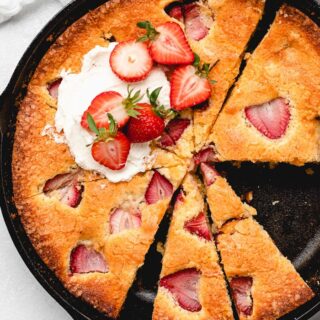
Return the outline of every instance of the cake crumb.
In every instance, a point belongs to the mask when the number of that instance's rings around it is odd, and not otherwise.
[[[250,191],[245,194],[245,199],[247,203],[250,203],[253,199],[253,191]]]
[[[275,201],[274,202],[273,200],[272,205],[275,205],[279,203],[281,201],[277,200]]]
[[[305,171],[306,174],[309,175],[313,175],[315,173],[313,169],[311,168],[306,168]]]
[[[157,246],[156,248],[157,252],[158,252],[162,255],[164,255],[164,251],[165,251],[164,245],[163,243],[159,241],[158,243],[157,241]]]

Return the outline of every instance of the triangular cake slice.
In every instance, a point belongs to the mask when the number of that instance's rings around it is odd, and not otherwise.
[[[234,319],[223,273],[219,265],[219,259],[206,216],[206,209],[199,181],[193,176],[188,174],[183,182],[181,190],[177,197],[173,213],[164,253],[158,291],[154,304],[153,320],[174,319],[218,319]]]
[[[209,205],[210,210],[212,219],[217,229],[221,228],[223,224],[232,219],[237,219],[251,216],[256,214],[256,210],[252,207],[247,204],[242,202],[241,200],[230,185],[225,178],[220,175],[213,164],[203,162],[200,164],[200,168],[204,181],[206,187],[206,191],[207,201]]]
[[[320,132],[319,117],[320,87],[318,79],[320,78],[320,28],[297,9],[284,5],[279,11],[268,33],[253,54],[224,108],[215,124],[210,141],[214,143],[220,159],[226,160],[278,162],[287,162],[298,165],[320,160]]]
[[[208,137],[212,126],[221,108],[229,89],[232,85],[239,71],[239,67],[246,47],[264,11],[264,0],[246,0],[240,1],[236,0],[224,1],[217,0],[209,1],[204,1],[195,1],[184,4],[176,2],[177,6],[171,7],[168,13],[175,22],[179,21],[184,29],[189,42],[194,52],[198,54],[202,61],[215,65],[210,74],[210,79],[215,81],[212,87],[212,97],[209,102],[194,110],[194,132],[195,146],[197,150],[201,149]]]
[[[217,245],[220,252],[223,266],[230,285],[232,296],[238,312],[240,320],[276,319],[288,313],[309,300],[314,296],[312,291],[297,272],[289,260],[282,255],[266,231],[253,218],[248,218],[241,220],[228,222],[220,231],[217,237]]]
[[[169,205],[172,195],[181,182],[186,173],[187,166],[181,165],[176,167],[166,168],[161,168],[137,175],[130,181],[114,184],[105,179],[81,183],[77,188],[83,188],[80,202],[77,207],[73,208],[61,201],[60,194],[61,190],[53,190],[47,194],[42,194],[19,202],[20,214],[26,230],[32,242],[38,253],[43,260],[69,290],[112,318],[117,317],[125,300],[128,291],[135,277],[137,269],[143,264],[145,255],[149,248],[160,223]]]

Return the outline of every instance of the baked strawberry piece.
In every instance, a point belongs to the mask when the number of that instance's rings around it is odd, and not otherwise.
[[[133,41],[120,42],[114,49],[111,54],[110,59],[110,65],[113,72],[122,80],[128,82],[136,82],[144,80],[148,75],[152,69],[153,63],[151,56],[150,56],[148,47],[146,43]]]
[[[138,210],[132,209],[128,209],[126,210],[121,208],[117,208],[111,213],[110,220],[110,234],[114,234],[127,230],[140,227],[141,223],[141,212]]]
[[[62,81],[62,78],[58,78],[58,79],[48,84],[47,87],[49,93],[52,98],[56,100],[58,99],[58,92],[60,85]]]
[[[310,39],[307,29],[314,33],[314,38],[320,38],[319,28],[307,17],[299,11],[288,6],[283,6],[279,11],[274,22],[262,41],[253,53],[236,86],[214,125],[209,142],[214,142],[218,157],[222,161],[285,162],[297,165],[302,165],[309,162],[316,162],[320,161],[319,144],[320,140],[318,102],[320,98],[318,87],[314,80],[320,77],[319,69],[313,67],[320,57],[319,49]],[[304,61],[301,65],[291,62],[293,61]],[[284,48],[283,43],[291,44]]]
[[[252,207],[247,204],[242,202],[240,198],[235,192],[227,181],[226,178],[222,177],[213,164],[204,162],[200,164],[200,171],[202,175],[204,182],[206,190],[207,201],[209,205],[212,219],[216,228],[218,229],[222,227],[228,220],[242,218],[251,216],[256,214],[256,210]]]
[[[189,45],[184,33],[179,24],[172,22],[167,22],[163,24],[159,25],[155,27],[148,21],[138,22],[138,27],[146,30],[146,34],[138,39],[138,41],[150,41],[150,55],[154,61],[160,64],[171,65],[184,64],[184,65],[192,63],[194,59],[193,53]]]
[[[233,314],[222,270],[219,265],[219,259],[206,216],[206,208],[201,191],[201,184],[195,176],[187,174],[182,184],[182,188],[177,197],[175,203],[164,252],[158,290],[154,303],[153,320],[170,319],[197,319],[201,320],[214,319],[233,319]]]
[[[277,319],[295,309],[309,300],[314,296],[312,291],[297,272],[292,264],[279,251],[267,232],[252,217],[240,220],[234,220],[224,225],[217,236],[217,245],[221,256],[221,260],[225,273],[230,284],[231,292],[240,320],[248,319],[252,320],[269,319]]]
[[[185,131],[190,125],[191,123],[190,119],[184,118],[186,119],[180,118],[175,118],[177,119],[170,120],[168,124],[166,126],[164,130],[165,131],[162,135],[159,141],[160,145],[163,147],[170,147],[176,145],[176,144],[181,137]]]

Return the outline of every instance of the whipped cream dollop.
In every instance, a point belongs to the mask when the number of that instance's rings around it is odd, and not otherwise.
[[[58,132],[64,132],[65,139],[76,162],[83,169],[96,171],[103,175],[112,182],[127,181],[140,172],[144,172],[152,159],[150,155],[151,150],[148,143],[132,143],[126,165],[123,169],[116,171],[108,168],[100,164],[94,160],[91,154],[91,146],[96,136],[83,128],[80,123],[82,115],[90,105],[92,100],[99,94],[106,91],[116,91],[126,98],[128,87],[128,83],[122,81],[114,74],[109,64],[109,58],[112,51],[117,44],[115,41],[107,47],[98,46],[93,49],[84,56],[82,68],[80,73],[76,74],[69,73],[65,71],[61,74],[62,80],[58,90],[58,107],[55,118],[55,125]],[[163,70],[159,67],[154,67],[147,78],[140,82],[130,84],[130,88],[146,93],[147,88],[151,91],[162,86],[158,101],[166,107],[170,106],[170,85]],[[150,102],[146,94],[145,94],[141,102]]]

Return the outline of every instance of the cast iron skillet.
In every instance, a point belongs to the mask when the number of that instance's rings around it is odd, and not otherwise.
[[[255,198],[251,204],[257,208],[259,213],[257,219],[268,231],[282,252],[292,260],[300,273],[319,296],[320,290],[320,166],[316,165],[306,166],[314,171],[313,176],[305,173],[306,167],[300,168],[284,165],[280,165],[272,170],[265,165],[254,165],[247,163],[242,164],[241,168],[236,168],[229,163],[218,164],[218,169],[225,171],[231,184],[240,195],[252,190]],[[75,297],[65,290],[52,272],[48,269],[37,255],[24,230],[19,218],[13,199],[11,167],[13,139],[15,128],[15,124],[19,101],[24,97],[26,86],[40,60],[53,42],[65,29],[87,12],[106,2],[106,0],[77,0],[63,10],[49,22],[32,43],[20,61],[7,88],[1,97],[0,106],[0,119],[1,139],[0,158],[1,166],[0,177],[1,185],[0,202],[4,218],[12,238],[21,256],[31,271],[42,285],[69,313],[75,319],[105,319],[105,316],[81,300]],[[161,268],[161,256],[156,250],[157,241],[165,242],[166,235],[170,219],[166,215],[156,236],[156,240],[148,252],[145,265],[139,270],[135,283],[130,290],[120,318],[125,319],[151,319],[153,298],[156,292],[156,285]],[[253,50],[265,34],[283,0],[267,0],[266,7],[266,13],[249,45],[249,51]],[[320,7],[319,0],[287,0],[289,4],[298,8],[310,16],[316,23],[320,24]],[[282,319],[308,319],[320,310],[320,302],[318,297]]]

